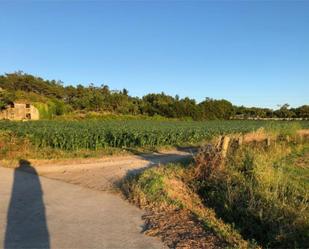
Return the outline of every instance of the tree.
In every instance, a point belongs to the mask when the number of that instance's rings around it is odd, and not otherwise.
[[[47,80],[19,71],[17,72],[0,75],[0,86],[4,91],[0,92],[0,108],[4,108],[6,105],[15,100],[16,96],[20,99],[46,103],[50,102],[55,109],[55,113],[60,115],[69,110],[84,111],[109,112],[127,114],[140,114],[152,116],[158,115],[170,118],[187,118],[195,120],[228,119],[235,115],[245,118],[279,117],[284,118],[296,117],[309,118],[309,106],[305,105],[297,108],[290,108],[288,104],[281,106],[278,110],[274,111],[272,109],[264,108],[238,106],[234,106],[227,100],[218,100],[207,98],[202,102],[198,104],[194,99],[186,98],[181,99],[179,95],[171,96],[164,93],[151,93],[146,95],[141,98],[130,96],[127,88],[120,91],[110,90],[108,86],[104,84],[97,88],[93,83],[87,86],[82,84],[75,86],[64,86],[63,82],[55,80]]]
[[[294,117],[294,113],[289,109],[289,104],[285,104],[283,105],[282,105],[280,109],[275,111],[276,112],[274,112],[277,117],[282,118],[290,118]]]
[[[297,117],[304,118],[309,118],[309,105],[305,105],[301,106],[295,109],[295,114]]]
[[[13,92],[9,92],[0,88],[0,110],[4,109],[6,106],[14,102],[16,98],[15,94]]]
[[[199,104],[199,105],[203,114],[203,119],[211,120],[216,119],[228,119],[232,116],[234,112],[234,108],[232,104],[228,101],[223,99],[221,100],[216,100],[209,98],[205,98],[207,99]]]
[[[122,92],[123,95],[128,96],[128,92],[129,93],[127,89],[125,87]]]

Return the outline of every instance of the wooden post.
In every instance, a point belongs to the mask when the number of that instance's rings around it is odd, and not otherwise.
[[[215,147],[217,150],[221,150],[222,142],[222,137],[221,134],[218,138],[217,143],[216,141]]]
[[[271,139],[268,137],[267,136],[266,143],[266,144],[268,148],[271,144]]]
[[[226,136],[225,135],[222,139],[221,148],[221,154],[223,158],[225,158],[227,154],[228,149],[230,141],[230,137]]]
[[[240,146],[243,144],[243,136],[240,136],[237,141],[239,147]]]

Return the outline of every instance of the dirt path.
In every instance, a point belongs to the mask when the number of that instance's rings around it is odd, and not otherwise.
[[[165,153],[159,153],[143,155],[114,157],[107,157],[106,159],[94,160],[86,160],[74,161],[74,165],[69,161],[64,161],[60,163],[47,164],[41,161],[31,163],[36,170],[38,174],[46,177],[63,181],[83,186],[84,187],[104,191],[114,191],[116,183],[128,174],[134,173],[147,167],[153,166],[155,165],[178,161],[192,156],[192,150],[185,150],[183,151],[172,151]]]
[[[34,165],[34,162],[21,162],[29,165],[22,170],[0,168],[0,248],[111,248],[164,248],[162,242],[157,238],[147,236],[142,233],[143,228],[142,211],[126,202],[118,195],[99,190],[111,190],[116,182],[125,175],[159,163],[165,163],[182,159],[190,156],[190,152],[175,152],[170,153],[139,156],[115,157],[87,162],[76,162],[72,165],[66,163],[54,164]]]

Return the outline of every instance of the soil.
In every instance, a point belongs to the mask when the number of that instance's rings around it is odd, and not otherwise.
[[[307,152],[302,156],[297,158],[294,164],[295,164],[295,166],[302,168],[309,168],[309,152]]]
[[[44,176],[53,179],[55,179],[70,183],[79,185],[88,188],[103,191],[118,191],[118,183],[128,175],[136,173],[148,167],[166,163],[180,161],[186,159],[191,158],[193,153],[192,149],[185,149],[183,150],[178,150],[161,153],[148,154],[131,156],[112,156],[101,159],[71,160],[49,162],[45,160],[41,161],[36,160],[29,162],[36,171],[38,175]]]
[[[152,236],[159,236],[168,247],[177,249],[180,248],[187,249],[206,248],[210,249],[215,248],[226,248],[227,244],[221,240],[210,231],[205,229],[201,221],[198,220],[190,211],[182,209],[176,210],[162,211],[160,212],[156,211],[152,211],[142,217],[145,221],[145,227],[144,229],[146,234]]]

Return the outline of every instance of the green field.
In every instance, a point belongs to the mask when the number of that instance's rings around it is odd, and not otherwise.
[[[24,122],[18,122],[0,121],[0,131],[10,131],[16,136],[29,139],[34,146],[39,147],[49,147],[64,150],[70,150],[87,149],[94,150],[102,148],[111,147],[121,148],[128,147],[141,147],[148,146],[152,147],[170,145],[174,146],[181,145],[192,145],[219,134],[240,133],[252,131],[262,127],[286,129],[292,126],[303,128],[309,127],[309,121],[297,122],[280,122],[258,121],[210,121],[206,122],[182,121],[159,121],[139,120],[117,121],[110,120],[104,121],[89,120],[87,121],[46,121]]]
[[[198,145],[219,135],[251,132],[263,127],[267,136],[272,138],[270,145],[253,141],[245,143],[238,147],[234,145],[228,152],[226,159],[219,158],[215,141],[209,141],[213,147],[205,146],[201,148],[216,148],[212,151],[201,150],[196,158],[195,162],[190,161],[179,164],[171,164],[165,167],[155,167],[145,170],[141,174],[125,180],[122,184],[123,193],[133,202],[142,207],[154,207],[160,210],[186,209],[201,221],[206,230],[211,232],[230,248],[303,248],[307,245],[309,217],[308,202],[309,173],[308,168],[309,144],[305,137],[295,136],[297,129],[309,129],[309,121],[209,121],[205,122],[183,121],[123,120],[102,120],[60,121],[52,121],[18,122],[0,121],[0,159],[7,160],[7,166],[11,167],[11,160],[28,159],[52,159],[102,156],[106,151],[127,153],[133,147],[135,152],[141,148],[167,146]]]

